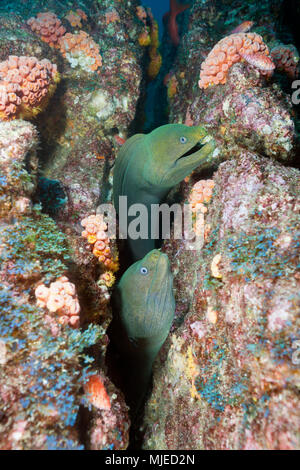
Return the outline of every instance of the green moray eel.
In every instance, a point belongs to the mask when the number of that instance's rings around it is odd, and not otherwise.
[[[133,411],[138,410],[139,406],[145,395],[151,376],[153,363],[169,332],[174,317],[175,303],[173,292],[173,279],[167,255],[155,249],[146,255],[143,259],[136,262],[128,268],[121,278],[117,286],[117,292],[119,317],[117,330],[120,337],[118,348],[127,371],[125,390],[127,401]]]
[[[119,217],[119,196],[127,196],[128,209],[133,203],[142,203],[148,208],[148,234],[147,239],[128,239],[131,251],[135,260],[141,259],[147,253],[155,248],[155,240],[151,238],[150,232],[151,222],[151,204],[160,204],[166,196],[170,190],[200,165],[205,165],[213,160],[214,141],[201,126],[190,127],[182,124],[169,124],[160,127],[148,134],[137,134],[128,139],[119,152],[115,163],[113,184],[114,204]],[[122,226],[123,222],[120,221],[120,231],[126,233],[127,227],[135,217],[131,216],[126,223],[126,227]]]

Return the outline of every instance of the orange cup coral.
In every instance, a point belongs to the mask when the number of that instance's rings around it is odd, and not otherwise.
[[[63,26],[59,18],[54,13],[50,12],[43,13],[38,13],[36,18],[32,16],[27,22],[33,32],[37,33],[41,38],[44,42],[48,43],[52,47],[58,47],[58,42],[61,37],[65,34],[66,30]]]
[[[214,185],[214,181],[209,179],[207,180],[201,180],[196,183],[193,187],[189,199],[189,203],[191,206],[192,212],[196,215],[197,214],[196,220],[194,220],[193,228],[196,234],[199,235],[204,234],[204,238],[206,239],[209,232],[210,228],[209,224],[205,224],[204,215],[207,211],[205,204],[209,203],[212,196]]]
[[[102,64],[102,60],[101,56],[99,52],[99,47],[94,41],[87,33],[83,31],[78,31],[80,32],[75,34],[69,33],[65,34],[59,41],[59,45],[62,55],[67,58],[73,68],[78,65],[87,71],[96,71]]]
[[[97,257],[100,263],[108,270],[114,272],[118,270],[119,266],[117,257],[114,257],[111,252],[110,245],[110,240],[107,233],[107,224],[103,220],[103,216],[99,214],[100,215],[92,215],[82,220],[81,225],[86,229],[82,232],[82,236],[87,239],[88,243],[92,245],[93,254]]]
[[[275,66],[269,57],[269,51],[267,46],[265,45],[261,36],[255,33],[239,33],[227,36],[217,43],[204,61],[201,66],[200,79],[198,83],[199,87],[204,89],[211,85],[222,84],[226,84],[227,75],[229,68],[234,64],[243,60],[248,62],[255,67],[259,69],[262,74],[272,72]]]
[[[9,56],[8,60],[0,62],[0,119],[7,120],[18,118],[30,118],[34,117],[46,107],[49,99],[53,94],[56,88],[56,85],[60,78],[56,65],[45,59],[39,61],[36,57],[14,56]]]
[[[52,313],[56,313],[59,315],[58,322],[63,325],[68,324],[73,327],[79,327],[79,316],[80,308],[76,292],[75,285],[70,282],[67,277],[63,276],[50,284],[48,289],[43,283],[37,287],[35,291],[35,295],[37,300],[37,304],[39,307],[46,308]]]
[[[192,211],[195,212],[203,206],[204,208],[203,210],[201,209],[202,212],[206,212],[207,210],[203,203],[208,203],[211,199],[214,186],[214,182],[215,181],[207,179],[209,180],[201,180],[196,183],[193,187],[189,198],[189,203],[190,203],[192,207]],[[197,208],[197,205],[201,205],[201,206]]]
[[[104,283],[107,287],[112,287],[115,281],[115,277],[111,271],[107,271],[102,274],[101,275],[99,281],[100,283]]]
[[[82,26],[81,20],[82,20],[81,16],[78,13],[71,10],[65,17],[65,19],[69,22],[72,27],[76,27],[81,28]]]

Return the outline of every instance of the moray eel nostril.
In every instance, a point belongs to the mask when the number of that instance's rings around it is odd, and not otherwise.
[[[137,134],[128,139],[119,152],[115,163],[113,187],[114,203],[117,213],[119,212],[119,196],[127,196],[127,203],[128,207],[136,203],[141,203],[145,205],[148,211],[148,239],[132,239],[128,236],[128,241],[131,252],[135,260],[141,259],[150,251],[155,248],[155,239],[151,239],[151,223],[155,223],[151,219],[151,205],[161,203],[171,189],[180,182],[196,168],[213,161],[213,152],[215,148],[214,140],[210,137],[204,127],[200,126],[191,127],[180,124],[169,124],[160,127],[148,134]],[[128,225],[135,217],[128,217],[125,228],[120,221],[120,228],[123,233],[127,232]]]

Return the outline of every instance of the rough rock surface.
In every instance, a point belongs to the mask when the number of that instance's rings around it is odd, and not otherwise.
[[[31,197],[36,185],[37,156],[36,152],[38,141],[36,129],[32,124],[24,121],[0,122],[1,214],[0,231],[1,235],[0,252],[0,402],[1,406],[0,423],[0,449],[83,449],[77,425],[78,413],[82,404],[82,388],[94,370],[90,365],[95,359],[86,352],[93,346],[94,357],[103,358],[107,343],[105,328],[109,321],[109,313],[101,327],[98,317],[81,329],[61,326],[58,316],[36,305],[35,290],[38,285],[50,283],[66,273],[76,285],[76,277],[72,268],[72,252],[65,236],[50,217],[42,213],[38,205],[32,206]],[[123,448],[127,446],[129,425],[126,405],[121,393],[108,386],[108,391],[112,396],[110,409],[104,412],[108,418],[103,441],[106,447]],[[86,313],[81,298],[81,316]],[[99,417],[101,410],[94,409],[94,413]]]
[[[155,367],[153,392],[147,406],[145,421],[147,425],[145,449],[287,449],[298,447],[297,432],[299,421],[297,409],[297,387],[299,383],[299,364],[293,364],[292,359],[298,334],[297,315],[299,311],[299,274],[297,270],[299,243],[299,172],[245,151],[239,159],[222,163],[214,176],[215,189],[206,218],[212,229],[201,251],[186,251],[185,241],[165,243],[165,250],[172,261],[176,290],[177,321],[183,321],[180,327],[172,332],[160,355]],[[218,255],[217,270],[212,266]]]
[[[95,213],[98,204],[111,199],[111,172],[116,152],[120,148],[119,138],[126,138],[135,117],[143,76],[141,64],[145,49],[139,45],[138,36],[144,29],[144,24],[136,15],[137,1],[121,2],[115,0],[72,2],[41,1],[25,2],[17,1],[0,4],[0,61],[6,60],[9,55],[32,56],[57,64],[61,79],[55,94],[42,114],[32,124],[24,121],[0,122],[0,149],[1,183],[0,196],[1,262],[0,375],[0,440],[2,449],[124,449],[128,445],[130,421],[122,393],[114,387],[106,376],[105,353],[108,342],[106,331],[111,319],[111,311],[109,307],[110,287],[99,281],[103,268],[91,251],[91,246],[80,236],[83,229],[80,223],[83,218]],[[76,34],[80,29],[86,32],[99,48],[102,64],[97,71],[91,71],[82,60],[63,56],[59,49],[51,47],[32,31],[26,20],[45,10],[57,14],[68,33]],[[75,285],[80,305],[80,329],[56,324],[57,316],[36,305],[35,290],[40,284],[48,285],[63,275],[67,276]],[[91,405],[88,399],[82,402],[84,384],[95,371],[100,372],[111,407],[105,410]],[[68,19],[77,9],[81,9],[81,27],[72,25]],[[79,429],[78,422],[84,422],[85,430]],[[90,419],[86,424],[84,418],[88,411]],[[111,250],[116,250],[112,241]]]
[[[284,77],[284,93],[280,85],[283,76],[276,74],[272,78],[266,79],[255,69],[244,63],[238,63],[229,69],[227,83],[223,85],[212,86],[205,90],[199,90],[197,83],[199,79],[200,67],[207,54],[218,41],[230,33],[230,27],[234,10],[228,9],[227,16],[222,9],[222,14],[225,18],[225,28],[217,29],[218,14],[216,5],[201,5],[196,1],[190,11],[188,30],[182,39],[174,64],[172,78],[168,83],[177,83],[173,93],[169,94],[170,120],[174,122],[185,122],[190,125],[201,123],[207,126],[219,143],[218,152],[223,158],[231,158],[240,154],[243,148],[282,160],[291,159],[295,154],[297,146],[295,124],[291,114],[293,106],[291,98],[292,92],[291,79]],[[254,13],[255,7],[248,6],[248,12],[244,15],[255,22],[252,31],[261,35],[265,43],[270,46],[274,43],[276,36],[273,28],[276,23],[279,14],[276,10],[260,19]],[[209,34],[214,25],[217,33]],[[298,109],[294,108],[293,113],[297,113]],[[217,16],[212,20],[213,12]],[[264,1],[265,6],[271,2]],[[205,19],[209,25],[205,26]]]

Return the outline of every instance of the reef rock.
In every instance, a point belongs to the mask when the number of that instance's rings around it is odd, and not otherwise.
[[[202,124],[207,126],[219,144],[217,152],[222,159],[238,156],[244,148],[256,153],[271,156],[279,160],[291,160],[299,150],[299,141],[296,130],[297,119],[292,119],[297,113],[297,108],[292,103],[292,79],[287,75],[282,75],[280,68],[276,69],[274,75],[250,64],[244,60],[228,67],[225,84],[211,85],[204,90],[198,87],[201,66],[212,49],[223,37],[229,37],[234,21],[238,23],[241,10],[244,16],[254,21],[251,30],[253,38],[258,34],[265,45],[272,49],[278,39],[275,32],[280,20],[280,1],[272,11],[272,3],[266,0],[260,5],[237,5],[242,2],[234,2],[237,9],[233,9],[232,2],[222,2],[222,27],[219,27],[220,12],[214,3],[196,1],[190,10],[189,21],[177,52],[172,70],[171,79],[167,80],[170,111],[170,121],[175,122],[184,122],[190,125]],[[295,54],[295,60],[299,62],[299,54]],[[261,8],[264,8],[264,16],[261,15]],[[177,87],[172,88],[175,82]]]
[[[153,391],[147,405],[145,418],[146,434],[145,449],[296,449],[299,445],[297,435],[298,425],[299,349],[297,345],[299,301],[299,275],[297,271],[299,239],[299,171],[284,166],[246,151],[239,159],[222,163],[214,175],[215,189],[205,219],[211,230],[201,251],[189,251],[184,241],[165,242],[165,252],[169,255],[175,275],[177,322],[162,350],[155,366]]]
[[[111,319],[109,300],[114,277],[104,264],[116,250],[115,243],[106,237],[104,243],[103,266],[99,261],[101,253],[93,254],[93,242],[82,237],[81,221],[96,212],[97,204],[111,200],[111,171],[120,142],[126,138],[135,117],[143,76],[141,62],[144,52],[137,39],[145,26],[136,15],[137,1],[120,3],[116,0],[94,1],[78,2],[64,2],[48,1],[26,2],[17,1],[0,4],[0,61],[6,61],[9,56],[34,57],[39,60],[47,59],[57,66],[60,77],[55,93],[32,124],[21,120],[0,122],[0,232],[1,291],[0,348],[0,440],[2,449],[112,449],[127,448],[129,423],[128,410],[121,392],[112,385],[106,375],[105,354],[108,341],[106,331]],[[98,373],[103,377],[103,391],[110,403],[109,409],[98,408],[93,396],[86,396],[85,387],[92,375]],[[90,417],[88,425],[84,420],[87,409]],[[78,428],[79,421],[85,428],[85,434]]]

